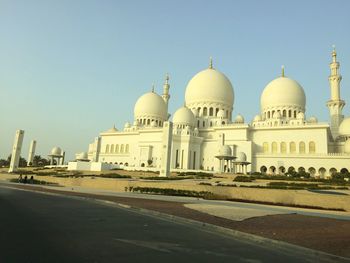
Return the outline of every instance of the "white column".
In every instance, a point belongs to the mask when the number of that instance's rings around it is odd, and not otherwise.
[[[34,140],[32,140],[30,144],[29,152],[27,162],[27,166],[31,166],[33,165],[33,161],[35,153],[36,145],[36,141]]]
[[[17,130],[15,136],[12,153],[11,158],[10,167],[8,173],[14,172],[18,169],[21,151],[23,140],[24,135],[24,131],[22,130]]]

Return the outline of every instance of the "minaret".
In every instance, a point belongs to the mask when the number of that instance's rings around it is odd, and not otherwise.
[[[167,119],[171,118],[170,117],[170,114],[168,112],[168,104],[170,97],[169,91],[170,87],[169,80],[169,74],[167,73],[165,78],[165,82],[163,86],[163,92],[162,97],[166,105],[167,115]]]
[[[27,166],[31,166],[33,165],[33,161],[35,153],[36,145],[36,140],[32,140],[30,144],[29,153],[28,155]]]
[[[332,61],[330,64],[331,73],[328,79],[330,84],[331,96],[330,100],[327,102],[327,106],[330,112],[330,127],[332,135],[334,140],[337,138],[339,130],[339,126],[342,121],[344,117],[342,114],[342,110],[345,104],[345,101],[341,100],[340,93],[340,81],[343,79],[339,73],[340,64],[336,59],[337,54],[334,46],[333,45],[332,57]]]
[[[7,172],[11,173],[17,171],[19,164],[20,157],[23,140],[24,135],[24,131],[22,130],[17,130],[16,133],[14,142],[13,147],[11,158],[9,171]]]
[[[165,82],[163,86],[163,92],[162,97],[166,104],[167,108],[168,111],[168,103],[170,98],[169,91],[170,87],[169,82],[169,75],[167,74],[166,73]]]

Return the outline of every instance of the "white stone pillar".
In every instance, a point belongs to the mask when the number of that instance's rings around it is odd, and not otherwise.
[[[15,172],[18,169],[21,151],[22,146],[23,142],[24,132],[23,130],[17,130],[15,136],[13,147],[10,164],[9,173]]]
[[[32,140],[30,144],[29,152],[27,162],[27,166],[31,166],[33,165],[33,161],[35,153],[36,145],[36,141],[34,140]]]

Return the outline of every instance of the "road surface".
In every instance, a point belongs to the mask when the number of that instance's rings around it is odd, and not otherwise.
[[[104,205],[93,201],[62,196],[42,194],[32,192],[13,189],[0,185],[0,262],[95,262],[209,262],[314,262],[315,258],[307,254],[298,253],[292,254],[261,246],[252,242],[247,243],[231,237],[204,231],[189,225],[184,225],[121,208]]]

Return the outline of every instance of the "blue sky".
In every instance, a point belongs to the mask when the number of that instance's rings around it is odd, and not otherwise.
[[[206,1],[192,0],[170,1],[151,0],[147,1],[50,0],[34,1],[0,0],[0,158],[5,158],[10,153],[16,129],[25,129],[25,136],[22,154],[26,159],[31,138],[38,140],[37,153],[46,156],[52,147],[59,146],[67,151],[68,158],[73,158],[75,152],[86,151],[89,143],[102,131],[115,125],[121,129],[126,121],[133,122],[133,107],[138,97],[151,89],[152,83],[156,83],[156,90],[160,93],[165,73],[169,72],[171,87],[170,113],[183,105],[186,85],[193,75],[208,66],[210,55],[214,60],[214,67],[228,76],[235,89],[234,116],[241,113],[249,123],[260,110],[260,94],[268,82],[280,75],[281,64],[286,66],[286,75],[298,81],[304,88],[307,98],[307,117],[314,115],[321,121],[328,121],[328,110],[325,104],[329,97],[328,74],[332,44],[336,44],[343,77],[341,95],[350,105],[350,1],[252,1]],[[345,105],[344,115],[350,115],[349,105]]]

